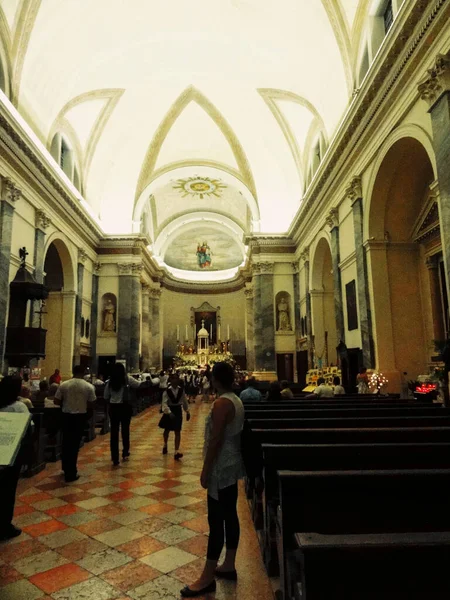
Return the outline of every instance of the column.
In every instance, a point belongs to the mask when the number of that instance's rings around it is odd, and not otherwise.
[[[254,304],[253,306],[254,299],[253,288],[247,287],[245,290],[245,314],[246,336],[246,354],[247,370],[251,371],[255,371],[255,357],[254,334]]]
[[[432,69],[429,69],[424,81],[417,87],[422,99],[426,101],[429,107],[428,111],[431,117],[433,133],[433,143],[436,159],[436,166],[439,185],[439,199],[440,231],[443,250],[446,277],[447,293],[450,298],[450,167],[450,52],[444,55],[439,54]]]
[[[42,284],[44,282],[45,240],[46,230],[51,223],[51,220],[43,210],[37,208],[35,215],[35,232],[34,255],[34,276],[37,282]],[[40,308],[40,301],[31,301],[30,322],[30,326],[35,327],[39,327],[39,314],[35,314]]]
[[[101,263],[98,262],[93,265],[94,271],[92,275],[91,315],[90,322],[91,322],[90,329],[91,361],[91,369],[93,373],[97,374],[98,368],[97,343],[98,327],[98,306],[99,300],[98,296],[99,284],[99,273],[102,267]]]
[[[274,318],[274,289],[273,276],[274,264],[262,262],[254,264],[254,317],[255,361],[255,370],[258,372],[265,372],[267,378],[272,378],[276,376],[275,333]]]
[[[312,315],[311,304],[310,281],[310,252],[309,245],[303,249],[300,257],[304,262],[305,291],[306,317],[308,356],[308,368],[311,369],[314,367],[314,347],[312,331]]]
[[[152,298],[152,346],[151,350],[152,362],[153,367],[159,370],[162,366],[161,362],[161,352],[160,329],[160,299],[162,291],[158,288],[151,290]]]
[[[81,325],[82,309],[84,278],[84,264],[87,258],[87,254],[81,247],[78,251],[77,278],[77,291],[75,309],[75,318],[74,349],[73,364],[75,365],[79,364],[80,360]]]
[[[150,322],[149,316],[150,308],[150,288],[148,284],[142,284],[142,351],[143,369],[146,373],[150,365],[150,328],[149,330]]]
[[[300,280],[299,265],[298,261],[292,263],[293,275],[294,301],[294,329],[297,340],[301,335],[301,326],[300,319],[301,321],[300,302]]]
[[[132,287],[131,264],[118,264],[119,278],[119,283],[117,329],[117,354],[119,359],[127,361],[127,368],[130,368],[130,334],[132,295],[131,291]]]
[[[337,343],[338,345],[341,341],[345,343],[345,333],[343,311],[341,272],[339,267],[340,261],[339,221],[339,212],[337,208],[332,208],[326,219],[327,224],[331,230],[331,247],[334,289],[334,304],[336,328],[337,335],[336,337]]]
[[[134,371],[138,371],[140,366],[140,346],[141,338],[140,334],[141,330],[140,321],[141,317],[140,313],[141,287],[141,281],[142,263],[132,264],[131,316],[130,323],[130,369]]]
[[[445,340],[445,333],[441,297],[439,273],[439,262],[436,255],[427,258],[426,263],[429,275],[430,295],[432,312],[433,332],[433,339],[442,341]]]
[[[5,368],[4,359],[6,336],[7,313],[9,296],[9,278],[11,254],[11,247],[13,220],[13,216],[16,202],[21,196],[21,192],[12,181],[7,177],[0,176],[0,183],[1,187],[0,196],[0,372],[3,373]]]
[[[368,281],[367,262],[363,236],[363,207],[361,181],[360,177],[354,177],[345,191],[352,203],[354,229],[357,276],[357,290],[359,309],[359,316],[361,337],[362,343],[363,361],[365,368],[372,368],[375,366],[371,311]]]

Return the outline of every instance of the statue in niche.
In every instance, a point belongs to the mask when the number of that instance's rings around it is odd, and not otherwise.
[[[278,314],[278,331],[291,331],[292,329],[290,322],[289,313],[289,302],[286,296],[282,296],[277,306]]]
[[[116,323],[115,316],[116,310],[115,297],[111,294],[105,294],[103,298],[103,320],[102,327],[103,331],[111,333],[116,331]]]

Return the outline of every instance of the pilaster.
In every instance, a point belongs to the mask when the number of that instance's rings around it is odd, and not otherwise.
[[[74,365],[79,364],[80,360],[81,325],[83,292],[84,284],[84,264],[87,258],[87,254],[83,248],[78,249],[77,279],[77,291],[75,307],[75,319],[74,342],[74,352],[73,361]]]
[[[150,365],[150,335],[149,322],[150,300],[150,288],[148,284],[142,284],[141,288],[142,290],[142,324],[141,328],[142,334],[142,352],[143,370],[147,371]]]
[[[361,180],[360,177],[354,177],[347,188],[346,193],[352,204],[355,241],[355,253],[357,273],[357,291],[360,315],[359,316],[362,345],[363,360],[365,368],[371,368],[375,367],[371,312],[368,280],[367,261],[363,236],[363,206]]]
[[[336,328],[338,345],[340,341],[345,342],[345,333],[343,311],[341,272],[339,267],[340,261],[340,248],[339,225],[339,212],[337,208],[332,208],[326,218],[326,224],[330,227],[332,264],[333,273],[334,295],[334,304]]]
[[[274,263],[266,262],[260,262],[253,265],[254,281],[254,321],[255,355],[255,370],[260,374],[262,371],[272,378],[276,375],[275,333],[274,314],[274,283],[273,279]]]
[[[160,299],[162,291],[160,288],[154,288],[151,290],[152,306],[151,339],[151,352],[152,366],[157,369],[160,369],[162,365],[162,356],[160,329]]]
[[[92,373],[97,374],[98,368],[97,343],[98,331],[98,323],[99,293],[98,295],[99,287],[99,274],[102,267],[101,263],[98,262],[93,265],[92,281],[91,310],[91,327],[90,332],[91,358]]]
[[[246,354],[247,370],[251,371],[255,371],[255,357],[254,334],[254,291],[252,287],[246,287],[245,292],[245,315],[246,337]]]

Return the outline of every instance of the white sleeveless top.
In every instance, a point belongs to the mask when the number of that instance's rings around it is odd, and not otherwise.
[[[243,403],[233,392],[222,394],[220,397],[229,399],[233,404],[235,408],[235,415],[233,421],[226,426],[224,440],[223,444],[215,461],[212,469],[208,483],[208,494],[217,501],[218,499],[218,491],[232,485],[245,476],[245,471],[241,451],[241,434],[243,429],[245,413]],[[207,451],[212,429],[212,409],[206,420],[205,427],[205,432],[204,457]]]

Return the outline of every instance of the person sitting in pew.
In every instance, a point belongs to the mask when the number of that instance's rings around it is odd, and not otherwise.
[[[289,386],[289,382],[285,380],[284,379],[281,383],[281,397],[284,399],[289,399],[289,400],[294,398],[294,394],[293,393]]]
[[[326,398],[330,398],[334,397],[334,392],[331,386],[326,385],[324,377],[320,377],[317,381],[317,387],[315,388],[313,393],[307,395],[304,399]]]
[[[268,392],[267,393],[265,399],[265,401],[270,402],[278,402],[282,400],[281,391],[280,385],[278,381],[275,381],[270,383]]]
[[[345,395],[345,390],[343,386],[341,385],[341,381],[339,377],[335,376],[333,379],[334,390],[334,394],[335,396],[340,395]]]
[[[9,467],[0,467],[0,485],[1,489],[0,498],[0,541],[11,539],[20,535],[23,531],[12,524],[17,486],[23,461],[20,450],[13,466]],[[18,399],[21,389],[22,382],[20,377],[15,376],[5,376],[0,383],[0,412],[11,412],[28,413],[29,411],[26,405]]]
[[[262,396],[261,392],[257,388],[257,383],[255,378],[250,378],[247,383],[247,387],[241,392],[240,397],[243,402],[248,401],[262,401]]]
[[[56,383],[52,383],[49,388],[48,392],[48,396],[44,399],[45,404],[45,408],[60,408],[59,406],[54,403],[56,393],[60,386]]]
[[[47,380],[42,380],[39,384],[39,391],[34,392],[32,396],[32,403],[34,408],[43,410],[45,406],[45,399],[48,395],[49,387]]]
[[[33,409],[33,405],[30,399],[30,395],[31,393],[30,388],[22,384],[20,392],[20,395],[17,399],[24,403],[26,407],[30,410]]]

